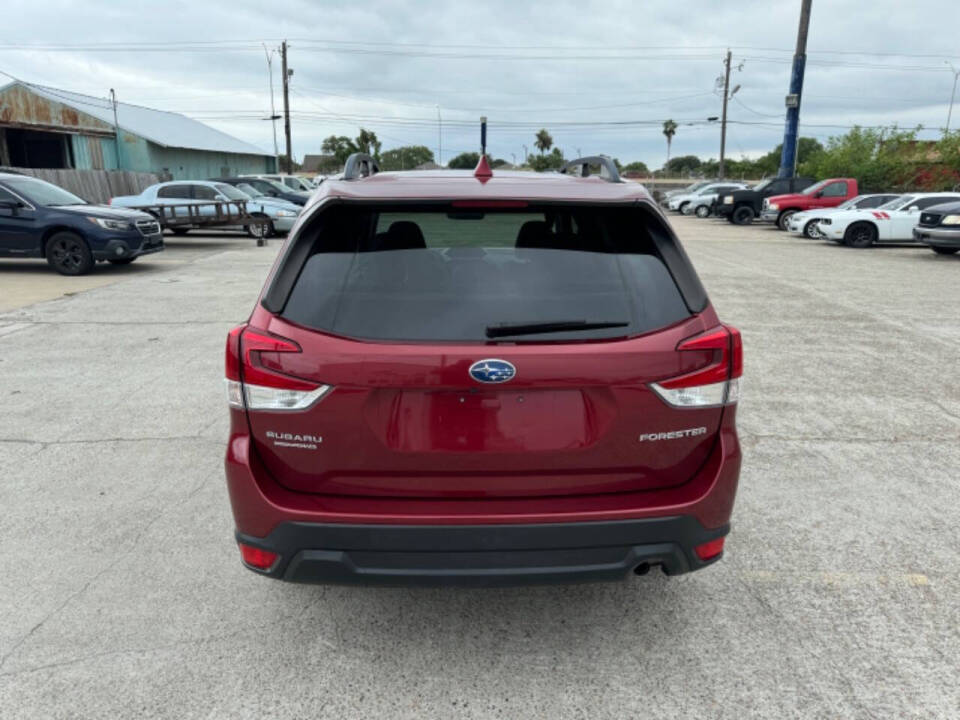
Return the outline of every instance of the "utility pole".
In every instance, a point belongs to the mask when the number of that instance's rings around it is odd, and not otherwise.
[[[719,180],[725,179],[725,150],[726,140],[727,118],[729,95],[729,86],[731,67],[731,51],[728,49],[725,60],[725,69],[723,95],[722,117],[721,126],[721,143],[719,165]]]
[[[958,78],[960,78],[960,70],[957,70],[950,61],[945,61],[950,68],[954,75],[953,90],[952,90],[947,122],[945,131],[945,135],[949,133],[953,107],[957,88]]]
[[[286,170],[287,174],[292,174],[292,155],[289,100],[289,77],[293,74],[293,70],[288,70],[287,55],[287,43],[285,39],[281,46],[281,50],[283,81],[284,119],[284,124],[286,143]]]
[[[115,134],[115,144],[117,169],[124,169],[121,160],[121,144],[118,121],[117,106],[116,94],[112,87],[110,91],[112,105],[114,118]]]
[[[801,8],[796,49],[793,61],[789,93],[786,98],[786,118],[781,160],[778,177],[785,178],[791,177],[795,174],[797,162],[799,116],[805,69],[807,40],[811,10],[812,0],[801,0]]]
[[[442,125],[441,110],[439,104],[436,105],[438,121],[438,143],[437,164],[442,167],[443,166],[442,159]]]

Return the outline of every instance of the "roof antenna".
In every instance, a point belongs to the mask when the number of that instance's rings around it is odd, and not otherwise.
[[[487,160],[486,154],[487,120],[486,115],[480,118],[481,124],[481,152],[479,160],[474,172],[474,176],[481,180],[481,182],[486,182],[489,178],[493,176],[492,170]]]

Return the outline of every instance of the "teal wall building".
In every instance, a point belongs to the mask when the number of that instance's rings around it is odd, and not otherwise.
[[[117,102],[115,108],[111,100],[18,81],[0,87],[0,166],[34,168],[127,170],[154,173],[176,179],[190,180],[232,175],[276,172],[275,157],[259,148],[182,114]]]

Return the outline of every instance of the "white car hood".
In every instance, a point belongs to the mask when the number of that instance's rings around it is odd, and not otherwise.
[[[852,211],[845,210],[841,211],[836,208],[824,208],[812,210],[802,211],[794,214],[791,219],[798,222],[810,219],[834,215],[841,212],[864,212],[861,210]]]

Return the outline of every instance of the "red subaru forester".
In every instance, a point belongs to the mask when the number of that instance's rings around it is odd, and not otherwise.
[[[609,158],[583,158],[554,174],[490,171],[484,159],[475,171],[379,172],[369,156],[351,156],[342,179],[323,182],[285,243],[249,321],[228,333],[226,375],[231,421],[225,471],[242,561],[259,574],[295,582],[480,585],[617,579],[658,565],[669,575],[699,569],[721,558],[738,480],[741,455],[734,421],[743,363],[740,332],[720,322],[682,247],[655,203],[641,185],[621,182]]]

